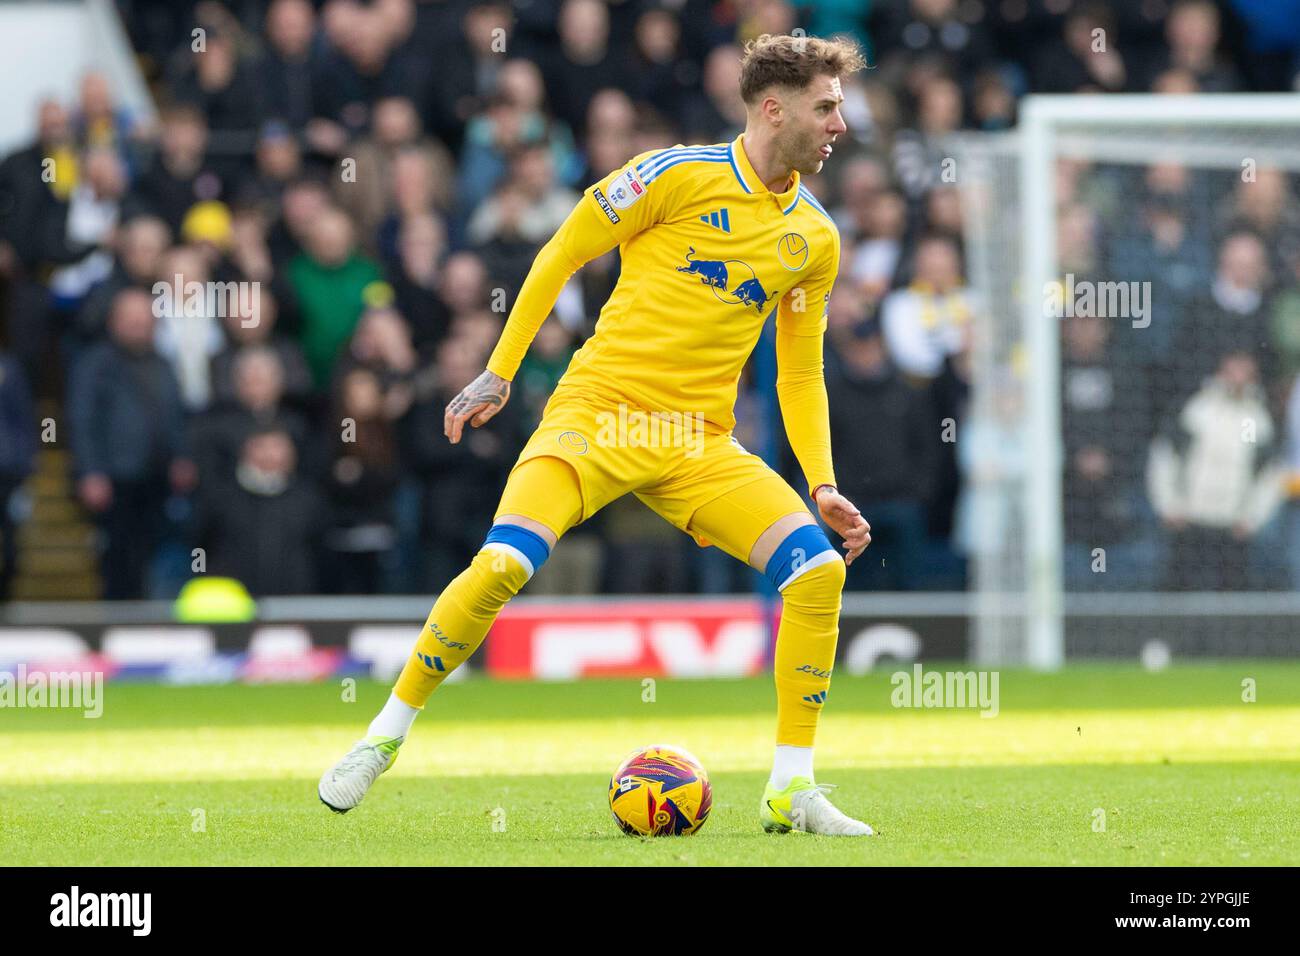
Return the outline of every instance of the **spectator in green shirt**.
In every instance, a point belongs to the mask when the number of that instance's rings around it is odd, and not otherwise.
[[[348,216],[340,210],[330,208],[316,221],[308,235],[305,252],[295,257],[289,264],[289,279],[297,297],[301,316],[301,342],[316,388],[323,388],[329,383],[333,367],[340,350],[350,338],[366,304],[366,288],[381,279],[380,267],[356,251],[353,226]]]

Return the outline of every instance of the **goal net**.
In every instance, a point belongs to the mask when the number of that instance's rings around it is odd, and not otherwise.
[[[953,151],[964,210],[968,277],[981,306],[973,340],[974,393],[957,441],[965,484],[963,509],[975,612],[974,657],[983,662],[1056,667],[1068,657],[1141,657],[1152,667],[1181,656],[1295,656],[1300,647],[1300,502],[1291,476],[1300,469],[1300,387],[1300,99],[1292,95],[1229,96],[1029,97],[1014,133],[957,138]]]

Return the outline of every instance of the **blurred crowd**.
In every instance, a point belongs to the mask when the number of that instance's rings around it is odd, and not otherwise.
[[[1295,178],[1275,169],[1196,170],[1162,160],[1146,167],[1062,162],[1057,171],[1061,205],[1057,240],[1061,271],[1075,281],[1126,281],[1148,300],[1142,313],[1108,318],[1096,304],[1063,321],[1062,356],[1065,526],[1068,582],[1075,588],[1200,590],[1285,589],[1300,581],[1300,510],[1287,502],[1297,490],[1290,476],[1300,474],[1300,212]],[[1098,548],[1106,553],[1105,576],[1094,565]]]
[[[74,101],[40,103],[37,139],[0,162],[0,597],[12,574],[22,484],[35,467],[42,409],[53,408],[79,502],[99,527],[105,598],[174,596],[201,548],[206,572],[239,577],[253,594],[426,592],[440,589],[479,548],[510,465],[618,277],[617,251],[587,265],[565,289],[518,374],[506,411],[453,447],[441,436],[444,404],[481,371],[534,256],[590,183],[647,148],[732,140],[746,124],[738,89],[740,45],[761,33],[856,34],[874,66],[845,83],[847,135],[822,174],[806,181],[840,225],[844,259],[831,305],[826,368],[840,488],[873,522],[873,548],[850,572],[849,589],[962,588],[968,559],[981,545],[963,477],[990,462],[957,442],[968,410],[974,301],[968,288],[960,192],[944,173],[945,137],[954,132],[1009,129],[1026,92],[1227,92],[1294,88],[1300,39],[1283,3],[876,0],[534,0],[530,3],[264,0],[117,4],[159,110],[156,124],[125,109],[105,75],[87,74]],[[1149,560],[1153,587],[1283,585],[1251,575],[1250,545],[1280,511],[1287,429],[1300,427],[1300,214],[1294,178],[1266,168],[1247,186],[1164,162],[1146,169],[1062,166],[1061,267],[1081,277],[1155,280],[1155,314],[1145,335],[1089,315],[1066,320],[1063,351],[1068,541],[1086,568],[1095,547],[1154,548],[1177,536],[1176,561]],[[750,573],[713,549],[700,550],[629,497],[573,531],[533,590],[716,592],[749,590]],[[742,376],[737,437],[757,449],[774,433],[784,471],[803,486],[756,368]],[[248,301],[188,295],[192,285],[257,290]],[[1010,475],[1028,454],[1011,437],[993,442]],[[1242,415],[1257,423],[1256,439],[1224,450]]]

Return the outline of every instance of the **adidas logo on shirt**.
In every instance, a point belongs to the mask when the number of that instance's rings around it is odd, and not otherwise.
[[[726,233],[730,233],[729,215],[728,209],[724,208],[723,209],[704,214],[699,216],[700,221],[719,229]]]

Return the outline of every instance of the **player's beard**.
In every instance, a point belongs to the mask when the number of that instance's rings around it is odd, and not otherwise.
[[[804,130],[792,130],[788,141],[783,145],[782,154],[785,162],[792,169],[798,170],[801,175],[814,175],[819,172],[824,161],[819,154],[820,143],[816,132]]]

